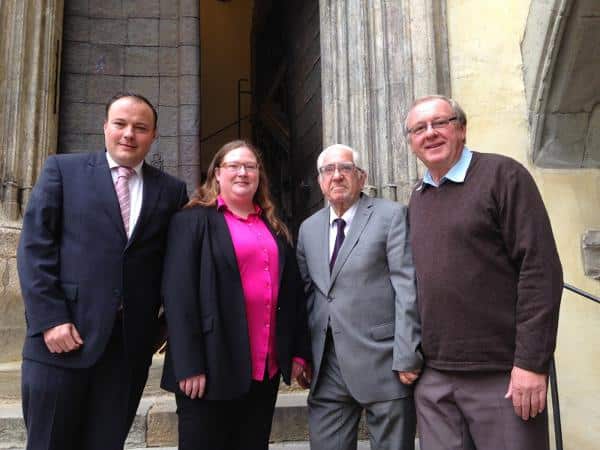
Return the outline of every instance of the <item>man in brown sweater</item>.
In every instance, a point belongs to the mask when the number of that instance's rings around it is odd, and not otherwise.
[[[522,165],[504,156],[474,152],[466,148],[466,115],[454,100],[440,96],[430,96],[416,100],[410,109],[405,124],[407,137],[412,150],[427,168],[424,178],[412,194],[409,206],[410,235],[418,287],[418,304],[422,325],[422,348],[425,359],[425,368],[417,384],[415,395],[422,450],[503,450],[545,450],[549,448],[547,428],[546,400],[548,367],[555,347],[562,283],[562,271],[547,213],[533,179]]]

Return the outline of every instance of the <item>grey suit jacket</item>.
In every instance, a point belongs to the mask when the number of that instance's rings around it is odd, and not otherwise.
[[[329,207],[324,208],[305,220],[300,227],[297,249],[298,263],[308,297],[309,328],[311,333],[314,370],[312,389],[318,379],[323,355],[328,321],[332,330],[336,352],[344,380],[354,399],[364,403],[389,400],[411,395],[412,390],[400,382],[395,371],[415,370],[421,367],[422,359],[419,348],[420,340],[420,329],[416,301],[415,277],[408,237],[407,208],[397,203],[361,195],[355,215],[331,273],[329,269]]]

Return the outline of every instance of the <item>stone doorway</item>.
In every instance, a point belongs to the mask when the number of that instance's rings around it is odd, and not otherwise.
[[[202,2],[200,9],[201,36],[202,100],[200,154],[203,175],[213,155],[225,143],[238,137],[252,140],[261,150],[270,180],[270,186],[281,216],[294,231],[308,214],[322,205],[320,192],[316,183],[315,163],[322,141],[321,84],[318,0],[275,2],[268,0],[237,0],[233,2]]]

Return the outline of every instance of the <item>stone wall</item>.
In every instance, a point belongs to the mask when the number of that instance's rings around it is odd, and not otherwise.
[[[159,136],[146,160],[185,180],[190,190],[194,188],[199,171],[200,101],[200,45],[199,0],[71,0],[65,3],[63,58],[61,73],[61,97],[59,151],[64,153],[99,150],[105,148],[102,126],[104,119],[104,104],[117,91],[135,91],[145,96],[157,107],[159,118],[158,126]]]

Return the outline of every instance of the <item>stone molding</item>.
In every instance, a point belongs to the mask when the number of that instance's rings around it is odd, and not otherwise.
[[[600,280],[600,230],[588,230],[582,235],[581,244],[583,266],[585,275],[594,279]]]
[[[600,78],[596,75],[600,69],[597,43],[600,38],[600,3],[596,0],[532,0],[521,46],[525,89],[529,112],[531,143],[529,155],[532,162],[541,167],[570,168],[583,168],[600,167]]]
[[[4,221],[15,221],[19,219],[41,167],[47,155],[56,151],[58,116],[58,82],[57,69],[60,63],[60,49],[62,37],[63,0],[3,0],[0,4],[0,21],[3,31],[0,43],[0,116],[0,204]]]
[[[430,0],[320,0],[323,129],[323,147],[338,143],[349,145],[360,153],[362,164],[368,175],[368,192],[394,200],[406,201],[419,176],[420,170],[416,159],[408,147],[404,134],[404,117],[413,99],[425,95],[438,93],[449,94],[450,89],[446,15],[445,2]]]

